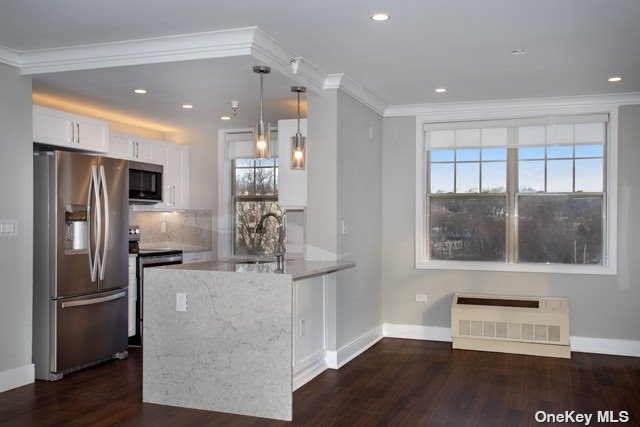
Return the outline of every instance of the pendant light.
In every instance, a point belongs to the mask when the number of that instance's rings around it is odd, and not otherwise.
[[[254,158],[270,158],[271,154],[270,149],[270,125],[264,122],[263,115],[263,74],[269,74],[271,70],[269,66],[253,66],[253,72],[260,75],[260,112],[259,121],[254,124],[253,134],[254,144]]]
[[[291,139],[291,160],[290,165],[291,169],[299,169],[297,170],[305,169],[305,137],[301,134],[300,127],[300,94],[306,92],[306,87],[302,86],[291,86],[291,91],[297,93],[297,132]]]

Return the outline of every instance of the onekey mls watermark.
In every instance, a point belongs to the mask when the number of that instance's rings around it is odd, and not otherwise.
[[[537,411],[535,414],[535,420],[539,423],[581,423],[586,426],[591,425],[592,422],[596,424],[609,423],[626,423],[630,421],[629,411],[598,411],[594,413],[589,413],[574,411],[567,411],[556,413],[550,413],[543,411]]]

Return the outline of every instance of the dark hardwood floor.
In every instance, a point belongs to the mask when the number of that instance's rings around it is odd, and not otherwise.
[[[363,354],[339,370],[328,370],[294,393],[294,425],[385,426],[519,426],[536,425],[535,412],[542,411],[555,414],[570,411],[593,414],[591,425],[596,425],[597,411],[627,411],[630,418],[626,425],[640,425],[640,358],[574,353],[571,360],[507,354],[454,350],[446,343],[385,338]],[[141,403],[142,358],[140,349],[132,349],[127,360],[116,360],[66,376],[62,381],[50,383],[41,381],[0,394],[0,426],[101,426],[124,425],[161,426],[238,426],[288,425],[283,422],[204,411]]]

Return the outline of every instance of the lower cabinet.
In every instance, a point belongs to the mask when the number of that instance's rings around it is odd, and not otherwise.
[[[294,383],[297,374],[299,375],[306,371],[314,369],[314,366],[325,361],[325,336],[324,295],[324,280],[326,276],[317,276],[293,281],[293,367]]]
[[[136,312],[137,290],[136,265],[137,255],[129,255],[128,273],[128,337],[135,335],[136,329],[136,324],[135,320]]]

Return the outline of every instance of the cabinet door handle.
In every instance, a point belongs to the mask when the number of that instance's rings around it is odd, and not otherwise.
[[[176,191],[175,193],[176,187],[174,186],[172,187],[173,199],[173,206],[175,206],[176,202]]]
[[[77,139],[76,143],[80,143],[80,128],[79,123],[76,123],[77,135],[76,134]]]
[[[135,158],[139,158],[139,142],[135,142],[136,150]]]
[[[75,141],[75,123],[73,122],[71,122],[71,142],[74,143]]]

